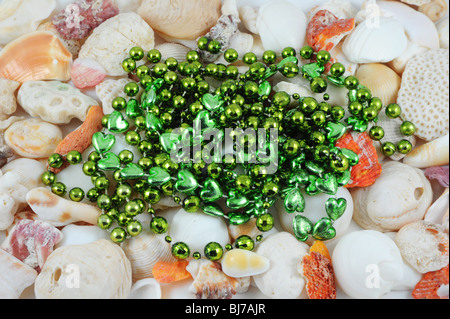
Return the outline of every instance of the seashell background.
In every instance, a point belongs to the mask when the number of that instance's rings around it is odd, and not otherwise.
[[[260,55],[267,49],[278,51],[289,45],[298,49],[307,43],[307,25],[319,10],[329,10],[339,19],[355,19],[355,27],[348,35],[335,30],[332,56],[347,67],[347,74],[354,74],[387,104],[396,102],[405,107],[406,119],[418,122],[419,132],[410,138],[416,150],[406,157],[379,158],[380,164],[395,162],[411,170],[424,172],[427,186],[421,214],[403,225],[404,219],[384,211],[376,214],[378,219],[391,218],[384,227],[370,223],[359,223],[354,213],[369,200],[362,189],[345,189],[345,197],[354,201],[342,222],[340,236],[325,243],[331,254],[335,272],[338,299],[377,298],[412,299],[412,291],[425,272],[439,269],[416,267],[421,252],[416,249],[413,261],[405,252],[416,234],[405,236],[408,229],[425,222],[438,234],[444,248],[440,268],[448,258],[448,140],[449,136],[448,55],[448,0],[390,0],[186,0],[171,1],[155,0],[0,0],[0,246],[20,219],[41,219],[61,231],[62,239],[49,249],[56,251],[43,275],[0,248],[0,298],[20,298],[53,297],[42,292],[49,287],[50,276],[72,261],[65,253],[71,250],[88,254],[97,268],[112,266],[95,259],[107,253],[101,249],[107,236],[94,225],[98,211],[86,203],[75,203],[54,197],[40,182],[40,175],[45,171],[46,157],[52,153],[60,141],[84,122],[91,106],[98,105],[106,115],[111,112],[111,99],[122,94],[124,84],[131,81],[120,66],[131,46],[139,45],[146,51],[156,48],[165,56],[184,60],[186,53],[195,47],[197,38],[208,33],[222,16],[229,13],[239,22],[239,28],[229,40],[229,46],[237,49],[241,57],[248,50]],[[152,270],[158,262],[175,263],[167,244],[158,236],[149,236],[112,248],[111,254],[121,263],[110,269],[114,274],[113,290],[99,287],[97,293],[119,298],[152,299],[195,298],[202,286],[219,287],[221,279],[227,284],[226,295],[231,292],[235,299],[307,298],[303,287],[306,280],[298,269],[312,242],[300,243],[283,227],[292,221],[279,218],[275,207],[273,215],[279,223],[254,250],[256,256],[247,256],[264,263],[264,267],[239,269],[242,278],[231,278],[232,265],[199,261],[189,262],[181,281],[163,284],[154,280]],[[198,219],[163,200],[158,208],[168,220],[175,235],[194,242],[195,250],[200,250],[212,238],[223,245],[242,230],[201,214]],[[74,3],[95,4],[103,8],[105,13],[92,11],[93,24],[85,25],[81,38],[64,38],[51,19]],[[383,281],[381,289],[371,290],[363,285],[368,264],[379,264]],[[303,78],[280,81],[275,89],[314,96]],[[402,193],[401,185],[382,177],[372,189],[379,194],[396,187],[395,192]],[[90,185],[90,181],[69,168],[60,176],[75,185]],[[347,103],[346,92],[332,87],[330,104],[343,105]],[[195,232],[195,226],[211,231],[208,238]],[[107,273],[99,271],[91,274],[104,283]],[[390,139],[399,139],[397,129],[388,127]],[[429,169],[444,172],[439,178],[426,174]],[[254,225],[248,225],[247,233],[259,234]],[[93,288],[81,295],[92,297]],[[182,228],[189,222],[201,225]],[[176,20],[168,23],[175,11]],[[222,55],[216,60],[226,64]],[[448,282],[444,294],[448,297]],[[63,30],[69,36],[71,30]]]

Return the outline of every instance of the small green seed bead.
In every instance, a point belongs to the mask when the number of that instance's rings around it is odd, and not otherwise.
[[[112,217],[106,214],[102,214],[98,217],[97,221],[97,225],[102,229],[105,230],[109,229],[112,225],[114,221]]]
[[[183,205],[182,205],[184,210],[189,213],[193,213],[197,212],[200,207],[201,201],[199,197],[194,195],[190,195],[183,200]]]
[[[126,227],[127,232],[130,236],[135,237],[142,233],[143,228],[141,222],[140,222],[137,220],[133,220],[128,223]]]
[[[148,52],[147,57],[148,61],[152,63],[156,63],[160,62],[161,58],[162,58],[161,53],[160,51],[156,49],[153,49]]]
[[[246,235],[241,235],[243,236],[238,237],[235,242],[235,247],[239,249],[243,249],[251,251],[254,249],[255,244],[253,240],[250,236]]]
[[[309,59],[313,56],[314,52],[314,49],[310,46],[305,46],[301,48],[300,52],[300,56],[304,59],[308,60]]]
[[[60,196],[64,196],[66,194],[67,190],[66,186],[64,183],[60,182],[55,182],[51,187],[51,191],[56,195]]]
[[[207,244],[204,249],[204,253],[207,258],[212,261],[216,261],[221,259],[223,255],[223,249],[221,245],[219,243],[215,242],[211,242]]]
[[[49,167],[54,168],[60,168],[63,164],[63,157],[59,154],[53,153],[55,154],[50,155],[50,156],[48,159],[48,163]]]
[[[53,172],[47,171],[41,175],[41,181],[42,181],[44,185],[49,186],[53,184],[56,180],[56,176]]]
[[[190,253],[190,249],[189,249],[188,245],[182,242],[178,242],[172,245],[172,255],[176,258],[182,260],[183,260],[189,257]]]
[[[125,230],[124,229],[120,227],[117,227],[113,229],[110,235],[111,240],[115,243],[121,243],[125,240],[127,235]]]
[[[82,156],[80,152],[78,151],[70,151],[66,156],[67,161],[72,165],[75,165],[81,163],[82,159]]]
[[[393,143],[389,142],[385,142],[384,144],[383,142],[381,149],[382,153],[386,156],[390,156],[394,155],[396,151],[396,147]]]
[[[410,121],[406,121],[401,124],[400,129],[401,134],[405,135],[406,136],[410,136],[414,134],[416,130],[416,129],[415,125],[411,122]]]
[[[85,193],[81,188],[77,187],[72,189],[69,191],[69,197],[72,201],[77,202],[79,202],[83,200],[85,196]]]

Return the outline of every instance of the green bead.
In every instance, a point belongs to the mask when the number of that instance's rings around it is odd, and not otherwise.
[[[344,86],[349,90],[357,89],[359,85],[359,80],[354,76],[349,76],[345,78],[344,82]]]
[[[300,70],[300,69],[297,63],[291,62],[287,62],[280,68],[280,72],[287,78],[293,78],[299,74]]]
[[[234,244],[236,248],[241,249],[243,249],[251,251],[255,248],[254,247],[255,244],[253,240],[250,236],[246,235],[241,235],[243,236],[238,237],[235,242]]]
[[[248,65],[250,65],[256,62],[257,61],[257,57],[255,53],[251,52],[249,52],[245,54],[243,58],[243,62]]]
[[[230,63],[236,62],[238,58],[238,52],[234,49],[230,48],[225,51],[224,56],[225,60]]]
[[[320,131],[312,131],[310,134],[310,139],[313,144],[317,145],[322,144],[325,142],[326,138],[325,134]]]
[[[343,107],[339,106],[333,106],[331,110],[331,115],[333,119],[333,120],[338,121],[344,118],[345,114],[345,111]]]
[[[138,214],[142,213],[142,208],[140,204],[136,201],[133,200],[126,203],[128,204],[125,205],[124,212],[125,212],[127,216],[133,217],[138,215]]]
[[[90,161],[96,163],[101,159],[101,158],[100,154],[96,151],[91,152],[88,156],[88,161]]]
[[[244,94],[246,97],[253,98],[258,96],[259,92],[259,86],[256,82],[250,81],[246,81],[244,85]]]
[[[276,196],[279,192],[280,189],[278,184],[274,182],[271,181],[264,184],[262,191],[262,194],[268,197],[272,197]]]
[[[379,126],[373,126],[369,131],[369,135],[371,139],[379,141],[380,140],[384,137],[385,133],[383,128]]]
[[[327,89],[327,85],[328,87],[326,80],[321,77],[315,77],[311,80],[310,85],[310,87],[313,92],[318,93],[324,93]]]
[[[363,101],[368,101],[372,98],[372,94],[370,90],[367,88],[362,88],[357,90],[356,96],[358,100],[358,101],[365,102]]]
[[[226,107],[224,112],[226,117],[230,120],[233,121],[239,120],[243,115],[243,112],[240,106],[236,104],[230,104],[230,105]]]
[[[137,46],[130,49],[129,54],[132,59],[136,61],[140,60],[144,58],[145,54],[144,50],[140,47],[137,47]]]
[[[250,189],[253,183],[251,178],[247,175],[239,175],[236,179],[235,181],[235,185],[237,189],[243,193],[247,193]]]
[[[134,158],[134,154],[130,151],[128,150],[124,150],[120,152],[118,156],[121,163],[123,164],[127,164],[132,162]]]
[[[136,61],[131,58],[127,58],[122,62],[122,66],[123,70],[127,73],[129,73],[135,70],[136,68]]]
[[[153,217],[150,223],[150,229],[156,234],[162,234],[167,232],[168,230],[168,224],[167,220],[164,217],[156,216],[154,217]]]
[[[108,210],[112,206],[112,202],[111,198],[108,195],[102,194],[98,196],[97,201],[97,205],[100,209],[104,210]]]
[[[373,120],[378,116],[378,112],[377,109],[374,108],[369,106],[363,110],[363,118],[368,121],[372,121]]]
[[[298,111],[294,111],[291,115],[290,120],[291,118],[292,123],[297,126],[303,124],[305,120],[305,116],[302,112]]]
[[[108,178],[103,176],[101,176],[95,179],[95,183],[94,185],[97,189],[101,190],[105,190],[105,189],[109,188],[110,184],[110,182]]]
[[[297,156],[300,151],[301,146],[299,142],[295,139],[294,138],[290,138],[284,143],[283,147],[284,155],[289,158],[293,158],[293,157]]]
[[[251,64],[248,71],[248,74],[250,74],[252,78],[261,79],[262,79],[265,74],[266,70],[266,66],[261,62],[256,62],[252,64]]]
[[[212,163],[208,165],[207,170],[208,176],[214,179],[218,179],[221,175],[223,171],[223,170],[220,164],[216,163]]]
[[[69,191],[69,197],[72,201],[77,202],[79,202],[83,200],[85,196],[85,193],[81,188],[77,187],[72,189]]]
[[[275,93],[272,99],[272,102],[274,106],[281,110],[285,109],[289,105],[291,101],[290,96],[289,94],[283,91],[282,91]]]
[[[198,252],[194,252],[193,255],[192,255],[195,260],[197,260],[201,259],[201,254]]]
[[[172,245],[172,255],[176,258],[182,260],[183,260],[189,257],[190,253],[190,249],[189,249],[188,245],[182,242],[178,242]]]
[[[406,136],[410,136],[414,134],[416,130],[416,129],[415,125],[411,122],[410,121],[406,121],[401,124],[400,129],[401,134],[405,135]]]
[[[134,82],[130,82],[126,84],[124,88],[124,92],[127,96],[132,97],[136,96],[139,92],[140,89],[138,84]]]
[[[143,228],[141,223],[139,221],[135,220],[129,222],[126,227],[127,231],[127,232],[130,236],[135,237],[139,235],[142,231]]]
[[[66,185],[63,183],[59,182],[55,182],[51,187],[51,189],[52,193],[59,196],[63,196],[66,194],[67,190]]]
[[[168,70],[168,68],[166,64],[164,63],[158,63],[153,66],[153,75],[158,78],[162,78],[164,75]]]
[[[141,142],[141,138],[139,134],[137,132],[133,131],[128,131],[125,138],[127,144],[132,145],[137,145]]]
[[[215,242],[211,242],[207,244],[204,249],[204,253],[207,258],[212,261],[216,261],[221,259],[223,255],[223,249],[221,245],[219,243]]]
[[[345,72],[345,67],[343,64],[339,63],[334,63],[330,68],[330,74],[334,77],[341,77]]]
[[[49,167],[54,168],[58,168],[62,167],[64,160],[63,162],[63,157],[59,154],[55,153],[51,155],[50,156],[48,159],[48,163]]]
[[[186,60],[191,63],[195,61],[197,61],[201,58],[200,57],[197,51],[193,50],[190,50],[192,51],[187,52],[186,56]]]
[[[351,102],[348,107],[349,112],[354,115],[358,115],[362,112],[364,108],[362,104],[359,102],[354,101],[356,102]]]
[[[317,58],[316,56],[317,62],[318,62],[324,65],[328,63],[329,62],[331,58],[331,54],[327,51],[326,50],[322,50],[317,53]]]
[[[161,193],[159,189],[150,187],[152,188],[150,188],[144,190],[143,195],[144,200],[151,204],[155,204],[159,202],[161,198]]]
[[[313,56],[314,52],[314,49],[310,46],[305,46],[301,48],[300,52],[300,56],[304,59],[308,60],[309,59]]]
[[[148,61],[152,63],[158,63],[161,59],[162,58],[161,53],[160,51],[156,49],[153,49],[149,51],[147,55]]]
[[[330,167],[336,172],[337,172],[341,173],[349,169],[350,164],[348,160],[345,156],[341,155],[336,155],[330,162]]]
[[[262,58],[263,62],[267,64],[272,64],[276,62],[277,56],[276,52],[272,50],[268,50],[264,52]]]
[[[49,186],[53,184],[56,180],[56,174],[50,171],[45,171],[41,176],[41,181],[42,181],[44,185]]]
[[[172,57],[169,58],[165,60],[165,64],[166,64],[169,70],[173,71],[177,69],[178,65],[178,60]]]
[[[186,197],[183,201],[183,205],[182,205],[184,210],[189,213],[193,213],[197,212],[200,207],[201,201],[199,197],[194,195],[193,195]]]
[[[281,54],[283,58],[283,59],[291,56],[296,56],[296,50],[292,47],[287,47],[282,50]]]
[[[128,184],[120,184],[116,189],[116,194],[121,198],[128,198],[131,196],[132,192],[132,187]]]
[[[91,188],[86,194],[86,198],[91,202],[96,202],[98,198],[101,194],[96,188]]]
[[[201,50],[206,50],[208,45],[209,39],[205,37],[202,37],[198,39],[197,44],[198,48]]]
[[[323,145],[320,145],[316,147],[314,151],[314,159],[322,162],[328,159],[331,154],[330,150],[327,146]]]
[[[405,139],[400,141],[397,144],[397,151],[402,154],[407,154],[411,152],[412,148],[412,143]]]
[[[314,112],[318,107],[318,103],[314,98],[310,97],[305,97],[300,104],[300,110],[306,114],[310,114]]]
[[[318,110],[320,111],[316,111],[311,115],[311,119],[315,125],[319,126],[323,126],[326,122],[326,116],[325,112]]]
[[[138,78],[142,80],[144,77],[145,76],[150,76],[151,72],[150,68],[149,67],[145,65],[142,65],[136,68],[136,74]]]
[[[122,97],[116,97],[112,102],[112,108],[115,110],[120,111],[125,109],[127,104],[126,100]]]
[[[390,156],[394,155],[396,151],[396,147],[393,143],[389,142],[385,142],[384,144],[383,142],[381,149],[382,153],[386,156]]]
[[[274,219],[272,215],[268,213],[258,216],[258,217],[256,220],[256,225],[259,230],[265,232],[269,231],[273,228],[274,224]]]
[[[97,225],[102,229],[105,230],[109,229],[112,225],[114,221],[112,217],[106,214],[102,214],[98,217],[97,221]]]
[[[72,165],[75,165],[81,163],[82,159],[82,156],[80,152],[78,151],[70,151],[66,156],[67,161]]]
[[[376,97],[375,97],[371,99],[369,106],[375,108],[377,111],[378,113],[383,107],[383,103],[381,99]]]
[[[120,227],[117,227],[113,229],[110,235],[111,240],[115,243],[121,243],[125,240],[127,235],[125,230],[124,229]]]
[[[220,52],[221,48],[220,42],[216,40],[211,40],[208,44],[206,50],[211,53],[214,54],[216,54]]]

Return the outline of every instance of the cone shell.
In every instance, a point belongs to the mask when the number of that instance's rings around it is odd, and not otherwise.
[[[261,256],[254,252],[243,249],[234,249],[225,253],[221,261],[222,267],[223,272],[227,275],[231,277],[243,277],[256,275],[261,274],[268,270],[270,267],[270,262],[268,258]]]
[[[417,147],[404,158],[403,162],[411,166],[419,168],[424,168],[436,166],[447,165],[449,164],[449,134],[441,137]]]
[[[70,73],[72,58],[71,54],[54,34],[44,31],[36,31],[20,37],[9,44],[0,52],[0,77],[23,83],[27,81],[44,80],[55,80],[68,81],[70,78]]]
[[[359,79],[360,83],[370,89],[374,97],[377,97],[381,99],[384,105],[388,105],[396,102],[398,91],[401,86],[401,79],[399,75],[390,68],[383,64],[375,63],[361,65],[356,72],[356,77]]]

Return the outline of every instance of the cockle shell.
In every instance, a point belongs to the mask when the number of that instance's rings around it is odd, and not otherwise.
[[[91,106],[99,104],[96,100],[86,95],[76,88],[69,84],[58,81],[29,81],[22,85],[18,92],[18,102],[26,112],[35,117],[39,117],[45,121],[56,124],[68,124],[74,117],[83,122],[86,118],[88,110]]]
[[[24,157],[33,158],[45,158],[51,155],[55,150],[57,146],[62,140],[62,130],[57,126],[37,118],[31,118],[13,124],[5,131],[5,140],[8,146],[17,154]]]
[[[270,269],[259,275],[253,276],[255,284],[266,297],[276,299],[291,299],[301,297],[306,282],[299,272],[300,262],[305,255],[309,253],[309,245],[298,241],[294,236],[287,232],[280,232],[269,236],[264,241],[260,243],[255,252],[259,255],[268,258],[270,262]]]
[[[225,274],[231,277],[244,277],[258,275],[263,273],[270,268],[270,262],[268,258],[261,256],[254,252],[243,249],[232,249],[224,254],[221,260],[222,270]]]
[[[354,203],[354,207],[353,220],[364,229],[369,229],[381,231],[396,231],[405,225],[412,222],[423,219],[427,209],[431,204],[433,196],[431,185],[421,170],[399,162],[390,161],[382,164],[382,171],[381,175],[372,186],[352,190],[352,195]]]
[[[414,167],[421,168],[426,168],[435,166],[448,165],[449,163],[449,133],[432,141],[421,145],[412,150],[409,154],[407,154],[403,160],[403,163],[407,164]]]
[[[35,283],[35,294],[37,299],[126,299],[130,293],[132,284],[130,263],[123,251],[120,247],[109,240],[100,240],[89,244],[65,246],[57,249],[50,255],[45,264]]]
[[[434,22],[438,21],[446,15],[448,11],[448,5],[446,1],[447,0],[432,0],[428,3],[426,3],[419,6],[418,11],[426,15],[430,20]]]
[[[192,276],[194,280],[192,284],[189,288],[189,291],[195,295],[196,299],[231,299],[237,292],[238,280],[228,276],[222,271],[220,263],[204,259],[197,260],[191,259],[186,269]]]
[[[161,287],[159,283],[153,278],[147,278],[138,281],[134,283],[129,294],[128,299],[161,299],[162,295]]]
[[[6,79],[0,78],[0,119],[12,114],[16,111],[17,107],[17,103],[15,95],[15,91],[19,88],[20,84],[19,82],[14,81]]]
[[[75,86],[79,89],[83,89],[90,88],[94,87],[103,81],[106,77],[106,72],[102,65],[93,59],[86,58],[84,59],[80,58],[75,60],[72,66],[71,73],[71,79]]]
[[[165,60],[171,57],[176,59],[177,61],[181,62],[186,61],[186,55],[191,49],[181,44],[168,42],[166,42],[155,46],[155,50],[156,49],[160,52],[163,59]]]
[[[123,76],[127,74],[123,69],[122,63],[129,55],[129,50],[135,46],[139,46],[146,51],[153,49],[155,44],[154,33],[151,27],[136,13],[121,13],[107,20],[95,29],[82,46],[78,56],[80,58],[92,58],[99,62],[104,68],[109,76]]]
[[[352,232],[347,234],[339,240],[332,253],[332,262],[337,283],[344,293],[355,299],[380,299],[386,294],[403,285],[407,278],[412,278],[413,284],[405,284],[411,289],[418,280],[420,280],[420,275],[410,271],[403,261],[399,250],[394,241],[387,234],[372,230],[361,230]]]
[[[171,252],[171,245],[165,241],[165,235],[157,235],[150,230],[144,229],[142,233],[137,237],[133,237],[121,244],[121,246],[131,264],[133,282],[146,278],[153,278],[152,270],[154,265],[158,262],[172,262],[176,261]]]
[[[436,224],[424,220],[420,220],[403,226],[396,234],[395,241],[400,250],[402,257],[415,269],[421,273],[425,273],[438,270],[446,266],[449,262],[449,235],[443,231],[442,227]]]
[[[448,96],[449,84],[449,49],[430,49],[413,57],[408,62],[402,76],[402,84],[398,94],[397,103],[402,107],[402,119],[413,122],[416,127],[415,135],[420,138],[426,141],[431,141],[449,133],[449,100]]]
[[[4,250],[0,249],[0,297],[2,299],[18,299],[26,288],[32,285],[35,281],[38,275],[36,270],[28,266],[15,257]]]
[[[264,47],[267,50],[273,50],[279,53],[286,47],[292,47],[298,50],[304,45],[306,26],[306,15],[298,6],[286,1],[276,1],[274,2],[269,2],[260,6],[256,25]]]
[[[11,42],[0,51],[0,77],[23,83],[27,81],[44,80],[57,80],[66,81],[70,79],[70,68],[72,61],[72,56],[57,37],[52,33],[44,31],[36,31],[22,36]]]
[[[161,0],[143,0],[137,12],[152,28],[163,36],[187,40],[195,40],[208,32],[210,28],[214,26],[221,15],[221,8],[222,2],[219,0],[172,0],[169,2]]]
[[[366,19],[362,23],[358,24],[351,34],[346,37],[343,43],[343,52],[350,61],[356,63],[383,63],[391,61],[400,55],[407,47],[407,38],[402,24],[393,18],[379,17],[376,22]]]
[[[102,212],[97,207],[88,204],[75,202],[58,196],[52,193],[48,188],[39,187],[29,191],[26,196],[27,203],[33,211],[38,215],[40,219],[49,223],[54,226],[59,227],[78,222],[85,222],[92,225],[96,225],[98,217]]]
[[[397,101],[398,90],[401,88],[401,77],[389,67],[380,63],[368,63],[360,66],[355,75],[359,79],[360,83],[370,89],[372,93],[372,96],[380,98],[384,105],[386,106]]]
[[[55,0],[3,0],[0,4],[0,45],[6,44],[22,35],[32,32],[36,30],[40,22],[48,18],[52,13],[56,5]]]
[[[440,48],[449,49],[449,19],[448,17],[438,22],[437,27],[439,38]]]
[[[96,225],[80,225],[70,224],[61,228],[61,232],[63,236],[62,240],[56,244],[56,248],[72,245],[80,245],[87,244],[103,239],[109,239],[108,233],[100,228]]]

